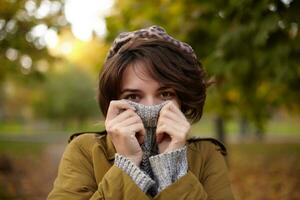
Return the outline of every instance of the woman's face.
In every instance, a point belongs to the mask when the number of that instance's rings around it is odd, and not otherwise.
[[[175,91],[171,88],[164,85],[153,79],[147,70],[143,61],[138,61],[133,64],[128,66],[124,71],[122,76],[121,85],[121,93],[118,99],[127,99],[141,104],[148,105],[155,105],[167,100],[173,101],[179,108],[180,106],[180,102],[177,96]]]

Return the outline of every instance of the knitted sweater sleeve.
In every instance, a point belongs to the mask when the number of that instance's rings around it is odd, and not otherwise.
[[[155,186],[155,182],[150,178],[150,176],[145,173],[136,165],[129,159],[124,156],[117,153],[115,155],[115,162],[114,164],[128,174],[141,190],[146,193],[150,187],[151,188],[154,184]]]
[[[158,192],[162,191],[170,185],[175,182],[182,177],[187,174],[188,167],[187,156],[187,149],[185,145],[184,147],[167,153],[159,154],[155,156],[150,157],[150,162],[155,178],[155,180],[158,185]]]
[[[155,177],[155,183],[152,179],[130,160],[124,156],[117,154],[115,156],[115,165],[127,173],[143,192],[147,192],[152,186],[158,187],[158,193],[179,179],[183,176],[187,174],[187,170],[188,168],[186,152],[187,150],[185,145],[185,147],[166,153],[160,154],[150,157],[150,163]]]

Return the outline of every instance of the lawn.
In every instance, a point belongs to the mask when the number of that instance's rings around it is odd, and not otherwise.
[[[45,147],[46,144],[45,143],[35,142],[21,142],[5,141],[1,141],[0,139],[0,154],[4,155],[3,154],[16,157],[29,156],[39,156],[42,151]]]
[[[70,134],[75,132],[88,131],[99,131],[104,130],[104,121],[98,121],[94,119],[84,123],[80,124],[74,122],[70,122],[65,125],[58,124],[53,122],[39,122],[24,124],[13,122],[0,123],[0,136],[7,135],[27,135],[44,134],[61,133]],[[270,120],[266,125],[266,134],[273,136],[300,136],[300,124],[298,118],[286,118],[281,120],[277,119]],[[191,134],[201,136],[208,136],[213,137],[214,130],[213,117],[203,117],[200,121],[192,126]],[[236,136],[239,131],[239,127],[237,121],[229,120],[225,125],[225,129],[229,136]]]
[[[269,121],[266,125],[266,133],[264,133],[268,136],[281,137],[279,136],[288,137],[294,137],[292,138],[299,136],[300,138],[300,126],[299,119],[297,118],[286,118],[281,120],[279,119],[274,119]],[[197,123],[192,126],[192,135],[203,136],[207,136],[214,137],[214,133],[215,131],[214,129],[213,118],[209,117],[205,117],[202,119]],[[225,125],[225,130],[228,135],[228,136],[232,137],[233,136],[237,136],[239,132],[239,126],[238,122],[233,120],[229,120]],[[254,133],[253,126],[251,130],[250,128],[250,132]]]

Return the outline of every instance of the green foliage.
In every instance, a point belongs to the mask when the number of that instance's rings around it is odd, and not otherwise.
[[[41,152],[44,150],[45,146],[45,144],[36,142],[24,142],[6,141],[2,141],[1,139],[0,143],[0,147],[1,155],[6,154],[15,157],[21,157],[30,155],[33,156],[40,156]]]
[[[167,0],[155,1],[116,1],[114,14],[106,19],[109,32],[107,40],[111,41],[119,32],[128,31],[155,24],[165,27],[168,32],[175,37],[191,44],[207,70],[208,75],[216,80],[216,85],[209,90],[208,109],[216,112],[225,119],[237,114],[254,123],[258,132],[263,132],[265,123],[276,109],[283,106],[300,107],[300,93],[295,91],[300,80],[299,55],[300,46],[299,35],[299,17],[298,12],[300,8],[300,1],[287,1],[271,0],[253,1],[249,0],[211,1],[183,0],[171,1]]]
[[[1,64],[0,71],[0,86],[6,76],[14,75],[14,74],[19,73],[27,75],[31,75],[30,78],[35,78],[37,74],[41,74],[43,65],[51,63],[54,59],[47,51],[45,35],[49,30],[58,33],[62,27],[66,27],[66,21],[63,12],[63,0],[50,1],[38,0],[4,0],[0,2],[0,60]],[[20,76],[21,80],[26,80],[27,76]]]
[[[79,122],[82,122],[87,119],[94,116],[99,113],[98,108],[96,101],[95,95],[96,91],[93,89],[96,85],[92,78],[90,74],[85,71],[75,67],[70,67],[64,72],[54,72],[47,74],[46,80],[42,87],[43,92],[40,99],[39,97],[36,101],[35,104],[38,116],[49,118],[55,120],[64,122],[64,120],[75,120]]]
[[[0,0],[0,64],[0,120],[6,115],[5,110],[5,104],[6,98],[4,92],[4,85],[7,80],[15,82],[27,83],[32,80],[30,79],[39,80],[44,76],[45,69],[49,68],[53,61],[57,59],[49,54],[46,45],[46,35],[49,33],[54,34],[59,33],[62,28],[68,28],[68,25],[65,19],[63,11],[63,6],[64,0],[52,0],[48,1],[44,0]]]
[[[293,1],[287,5],[280,1],[265,1],[255,2],[246,0],[238,2],[232,1],[228,5],[224,10],[224,20],[227,27],[224,27],[225,31],[221,34],[216,44],[216,48],[208,58],[208,72],[211,74],[216,74],[217,78],[225,81],[219,87],[226,87],[230,90],[236,90],[239,94],[239,98],[234,103],[237,107],[240,114],[245,117],[254,122],[259,130],[263,131],[265,122],[272,114],[275,109],[282,105],[297,104],[299,107],[299,94],[295,94],[291,86],[294,81],[300,80],[299,65],[299,56],[294,56],[299,54],[300,45],[298,32],[294,30],[298,25],[299,19],[295,14],[300,7],[299,2]]]
[[[300,79],[299,54],[300,49],[299,32],[299,13],[300,5],[299,1],[267,0],[258,1],[244,0],[215,1],[203,0],[164,0],[154,1],[116,0],[114,9],[111,16],[107,17],[107,25],[108,33],[106,38],[109,44],[121,31],[128,31],[156,24],[165,27],[169,34],[192,45],[200,60],[207,70],[208,77],[213,77],[217,83],[208,90],[208,99],[206,105],[206,111],[212,111],[226,119],[238,115],[254,123],[259,132],[263,132],[265,123],[276,110],[284,106],[299,113],[300,109],[300,95],[298,87]],[[52,67],[54,58],[48,53],[43,36],[32,32],[38,27],[60,33],[62,29],[69,29],[68,25],[65,20],[63,10],[64,0],[53,1],[35,0],[2,0],[0,4],[0,116],[8,114],[2,111],[6,107],[18,109],[21,103],[33,103],[38,116],[60,120],[65,119],[82,120],[98,112],[94,95],[95,82],[84,72],[77,69],[60,74],[49,71],[45,78],[43,69]],[[19,94],[10,98],[5,96],[3,84],[5,79],[11,79],[15,85],[23,85],[25,89],[18,89]],[[58,7],[50,12],[45,15],[38,14],[38,10],[47,2]],[[98,49],[87,54],[100,63],[97,58],[104,57],[102,49]],[[84,56],[79,58],[89,67],[90,63],[85,62]]]

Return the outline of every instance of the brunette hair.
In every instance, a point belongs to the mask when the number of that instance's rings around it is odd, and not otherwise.
[[[99,78],[98,103],[104,116],[106,116],[110,101],[113,100],[117,100],[120,94],[122,76],[125,68],[130,65],[138,61],[144,62],[151,76],[156,80],[166,86],[174,89],[181,105],[181,110],[192,123],[199,121],[202,115],[206,94],[206,74],[200,62],[193,56],[189,53],[183,51],[173,44],[166,41],[154,39],[138,39],[124,44],[116,54],[110,58],[106,60],[100,73]]]

